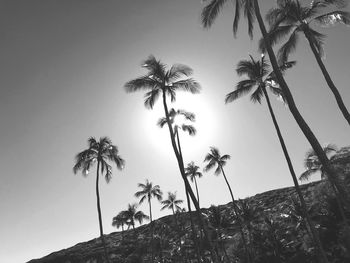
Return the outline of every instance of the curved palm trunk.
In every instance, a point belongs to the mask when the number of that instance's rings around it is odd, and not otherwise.
[[[163,100],[163,103],[165,114],[166,119],[169,130],[172,146],[177,160],[180,173],[185,184],[185,186],[195,206],[200,225],[203,230],[204,234],[209,246],[211,254],[212,254],[214,263],[218,261],[214,250],[213,250],[211,238],[208,231],[207,226],[206,226],[202,217],[199,205],[188,181],[185,172],[184,165],[176,145],[173,129],[172,129],[169,117],[169,113],[166,101],[166,95],[164,91],[163,92],[162,96]]]
[[[311,236],[320,253],[321,262],[327,262],[327,258],[325,252],[323,248],[317,232],[313,223],[310,218],[309,214],[307,213],[307,209],[305,201],[300,189],[299,185],[293,166],[282,135],[274,113],[272,108],[268,94],[265,88],[263,88],[263,92],[266,99],[270,114],[278,136],[284,155],[288,165],[289,170],[293,180],[293,182],[301,204],[303,214],[309,227]]]
[[[279,68],[275,55],[269,41],[267,32],[262,18],[260,12],[259,6],[257,0],[253,0],[254,2],[254,8],[255,14],[259,24],[260,29],[264,39],[266,48],[270,59],[270,61],[277,78],[277,80],[285,96],[291,113],[298,124],[300,128],[314,150],[318,157],[326,172],[329,176],[330,181],[339,189],[339,197],[341,202],[344,206],[348,207],[349,197],[348,192],[341,185],[336,175],[335,169],[331,166],[330,162],[327,156],[324,152],[320,144],[310,128],[303,118],[295,104],[294,99],[287,84],[284,79]]]
[[[197,197],[198,205],[200,206],[199,194],[198,189],[196,178],[194,175],[194,180],[195,184]]]
[[[196,250],[196,254],[198,263],[202,262],[201,261],[201,252],[199,246],[195,228],[192,216],[192,212],[190,200],[188,192],[185,186],[185,190],[188,208],[189,211],[190,221],[192,232],[192,236],[193,240]],[[180,156],[183,161],[181,146],[179,136],[179,132],[177,128],[175,132],[176,133],[177,139],[177,143]]]
[[[228,181],[225,174],[224,170],[222,166],[220,166],[221,171],[224,177],[226,183],[229,189],[233,204],[234,213],[235,213],[239,227],[241,236],[245,251],[247,259],[247,262],[251,262],[251,256],[248,249],[247,244],[245,237],[241,220],[239,217],[238,209],[237,208],[233,194],[232,190]]]
[[[303,31],[308,41],[312,51],[320,68],[325,79],[335,98],[339,108],[349,125],[350,125],[350,115],[346,107],[338,90],[332,80],[316,48],[311,39],[310,34],[308,30],[308,28],[307,28]]]
[[[100,166],[100,162],[99,160],[97,165],[96,180],[96,190],[97,204],[98,216],[99,222],[100,236],[104,250],[104,255],[107,263],[109,263],[109,261],[106,244],[105,241],[103,232],[102,219],[100,203],[99,186],[99,174]]]

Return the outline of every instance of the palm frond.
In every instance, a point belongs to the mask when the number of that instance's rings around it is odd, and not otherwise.
[[[161,127],[162,129],[163,127],[167,122],[167,119],[164,117],[163,117],[159,119],[157,123],[157,125]]]
[[[201,18],[202,24],[204,27],[204,28],[208,28],[211,27],[214,21],[215,20],[222,9],[227,0],[211,0],[209,4],[204,7],[201,14]]]
[[[193,79],[191,78],[187,78],[189,79],[181,80],[177,81],[172,83],[172,86],[177,90],[181,90],[190,92],[194,94],[199,93],[201,89],[201,87],[199,83]]]
[[[261,104],[261,100],[263,96],[264,96],[262,87],[261,86],[265,84],[260,84],[258,88],[251,94],[250,99],[253,103],[259,102],[257,103]]]
[[[227,94],[225,99],[225,103],[229,103],[245,95],[250,92],[252,88],[256,85],[256,81],[254,80],[246,79],[248,80],[243,80],[238,82],[236,86],[236,90],[233,91]]]
[[[278,62],[281,66],[282,63],[283,65],[285,61],[288,61],[288,57],[296,48],[297,43],[298,39],[298,34],[297,27],[290,36],[287,42],[284,44],[282,46],[279,50],[278,53]]]
[[[151,91],[147,92],[144,96],[145,100],[144,101],[144,106],[148,109],[153,109],[153,107],[158,98],[159,98],[161,91],[160,89],[152,89]]]
[[[158,86],[159,86],[159,82],[158,82],[151,78],[147,75],[148,76],[144,76],[128,81],[124,86],[124,87],[127,93],[128,93],[147,90],[152,89]]]
[[[197,132],[194,126],[190,125],[183,124],[181,128],[184,132],[189,132],[187,133],[191,136],[194,136],[196,133]]]
[[[177,112],[177,114],[179,114],[183,116],[184,116],[185,119],[190,121],[193,122],[195,121],[195,114],[191,112],[186,111],[182,109],[179,109]]]
[[[167,74],[167,77],[170,82],[172,82],[178,79],[183,76],[189,77],[193,72],[193,70],[189,67],[187,65],[179,64],[174,64],[170,69]]]
[[[307,170],[304,172],[299,176],[299,180],[302,181],[309,180],[310,176],[315,173],[319,171],[319,169],[310,169],[308,170]]]
[[[312,43],[310,44],[313,44],[317,50],[320,56],[323,57],[324,53],[323,48],[325,35],[318,32],[310,28],[308,28],[308,30],[311,40]]]
[[[268,39],[271,45],[273,46],[277,44],[284,38],[288,36],[295,26],[293,25],[285,25],[281,26],[278,26],[272,29],[268,34]],[[263,53],[266,51],[264,39],[262,37],[259,41],[259,50]]]
[[[235,3],[235,12],[233,24],[232,29],[233,27],[233,32],[234,36],[236,36],[238,28],[238,24],[240,19],[241,0],[236,0]]]
[[[232,156],[225,154],[227,155],[223,155],[220,159],[222,161],[226,161],[230,159],[231,157]]]
[[[319,25],[327,27],[328,26],[332,26],[341,23],[341,24],[350,25],[350,13],[345,11],[334,11],[315,17],[314,18],[314,19]]]
[[[238,76],[247,75],[252,78],[254,78],[256,74],[256,68],[255,63],[256,63],[252,57],[251,56],[251,60],[240,60],[237,65],[236,70],[236,74],[237,72]]]
[[[150,55],[147,59],[142,62],[141,66],[149,70],[149,75],[154,76],[157,80],[161,80],[165,79],[166,73],[166,64],[162,63],[160,60],[156,60],[156,58],[152,55]]]
[[[255,14],[253,1],[243,1],[244,15],[247,19],[248,25],[248,35],[249,35],[252,40],[253,38],[253,27],[255,20]],[[235,0],[238,1],[240,0]]]

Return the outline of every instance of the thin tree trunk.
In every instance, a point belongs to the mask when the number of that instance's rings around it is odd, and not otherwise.
[[[264,39],[265,44],[270,60],[272,66],[277,78],[277,81],[282,89],[287,101],[290,111],[307,139],[315,152],[329,177],[330,181],[335,184],[338,189],[339,187],[340,194],[339,196],[344,206],[348,207],[348,200],[349,202],[348,192],[344,188],[340,187],[341,183],[337,180],[335,169],[331,165],[327,156],[324,152],[320,144],[308,125],[303,118],[295,104],[294,100],[289,88],[282,75],[277,62],[276,57],[271,46],[269,41],[267,32],[262,18],[260,12],[259,5],[257,0],[253,0],[254,2],[254,8],[255,14],[259,24],[260,29]]]
[[[304,31],[303,29],[303,31],[308,41],[313,53],[320,68],[325,79],[335,98],[339,108],[349,125],[350,125],[350,115],[345,105],[339,92],[331,78],[321,58],[319,53],[316,49],[310,37],[310,34],[307,27]]]
[[[163,103],[165,114],[170,135],[171,139],[172,146],[177,160],[179,169],[187,190],[195,206],[200,225],[203,230],[206,239],[208,243],[211,254],[212,254],[214,263],[218,262],[215,252],[212,247],[212,242],[206,225],[201,214],[200,208],[190,185],[187,179],[185,172],[183,161],[180,157],[176,144],[174,136],[174,133],[172,129],[169,117],[169,114],[166,101],[166,95],[163,89],[163,93],[162,95],[163,99]]]
[[[151,199],[152,198],[148,197],[149,206],[150,220],[151,236],[151,259],[153,263],[154,257],[153,247],[154,235],[154,230],[152,216],[152,214]]]
[[[97,205],[99,224],[100,236],[104,250],[104,254],[106,262],[109,263],[109,261],[106,244],[105,241],[103,232],[102,219],[100,203],[99,186],[99,174],[100,166],[100,162],[99,160],[97,164],[96,183],[96,189]]]
[[[226,183],[229,189],[230,193],[232,199],[234,212],[236,216],[240,231],[242,240],[244,247],[247,259],[247,262],[251,262],[251,259],[250,254],[248,250],[247,243],[245,237],[241,220],[238,213],[237,208],[233,194],[232,190],[228,181],[225,174],[224,170],[222,166],[220,166],[221,171],[224,177]]]
[[[267,92],[264,86],[263,92],[266,99],[269,111],[276,131],[286,160],[288,165],[289,170],[292,177],[295,188],[301,203],[302,211],[311,232],[311,236],[320,254],[321,262],[327,262],[327,257],[325,252],[323,248],[317,232],[313,223],[310,218],[309,214],[307,212],[307,207],[304,198],[300,189],[299,185],[293,166],[286,146],[278,124]]]
[[[196,178],[196,176],[194,176],[194,180],[196,189],[197,197],[198,205],[200,206],[199,194],[198,189]]]

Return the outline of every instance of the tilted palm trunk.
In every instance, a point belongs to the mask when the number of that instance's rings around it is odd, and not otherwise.
[[[198,189],[196,178],[194,175],[194,180],[195,184],[197,197],[198,205],[200,206],[199,194]]]
[[[234,212],[235,213],[239,228],[242,240],[246,255],[247,259],[247,262],[251,262],[251,258],[247,245],[246,239],[244,234],[243,227],[241,220],[239,217],[238,211],[233,194],[232,190],[228,181],[225,174],[223,167],[220,164],[220,168],[226,183],[229,189],[229,190],[232,200]]]
[[[344,117],[347,121],[350,126],[350,115],[346,107],[338,90],[332,80],[321,58],[319,53],[316,48],[311,39],[310,33],[309,32],[307,27],[304,31],[303,31],[308,41],[312,51],[320,68],[325,79],[335,98],[339,108],[342,113]]]
[[[259,7],[258,0],[254,0],[254,8],[255,14],[259,24],[260,29],[264,39],[265,44],[270,60],[272,66],[277,78],[277,81],[282,89],[287,101],[290,111],[307,139],[318,157],[323,166],[326,173],[328,174],[330,182],[334,184],[339,190],[339,197],[343,206],[348,207],[349,198],[347,190],[343,188],[337,177],[334,169],[331,165],[329,160],[323,149],[317,139],[304,119],[296,106],[292,95],[287,84],[284,79],[279,68],[275,55],[269,41],[268,36],[263,20],[261,16]]]
[[[263,91],[264,95],[266,99],[270,114],[278,136],[284,155],[288,165],[289,170],[293,180],[295,188],[302,206],[302,210],[304,217],[311,232],[310,233],[313,240],[315,244],[319,251],[321,259],[322,262],[326,262],[327,258],[325,252],[323,248],[317,232],[316,231],[315,227],[310,218],[309,214],[307,213],[307,209],[305,201],[300,189],[298,181],[288,152],[282,135],[274,113],[272,108],[268,94],[265,87],[264,86]]]
[[[103,231],[102,219],[100,203],[99,188],[99,176],[100,162],[99,160],[97,165],[96,184],[96,192],[97,202],[98,216],[99,222],[100,236],[104,250],[104,254],[106,262],[109,263],[109,261],[106,244],[105,241]]]
[[[186,176],[183,162],[181,158],[180,157],[176,144],[174,136],[174,133],[171,124],[169,116],[169,113],[166,101],[166,95],[164,90],[163,88],[162,95],[163,101],[163,105],[168,126],[172,145],[178,164],[179,169],[187,191],[191,198],[196,209],[197,214],[199,222],[209,246],[212,257],[214,262],[218,262],[217,257],[214,250],[213,250],[211,238],[208,231],[201,214],[200,208],[195,196],[189,183]]]

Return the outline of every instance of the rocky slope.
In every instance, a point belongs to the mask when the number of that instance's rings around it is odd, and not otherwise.
[[[250,252],[255,262],[317,262],[317,254],[309,237],[307,228],[300,213],[296,193],[293,186],[261,193],[238,202],[244,224],[244,229]],[[105,236],[111,262],[195,262],[197,247],[204,258],[210,258],[206,243],[200,239],[201,234],[197,226],[197,221],[194,213],[193,218],[196,235],[192,235],[189,213],[180,213],[175,216],[166,216],[154,221],[152,238],[150,225],[144,225],[132,230],[121,232],[115,232]],[[346,232],[341,224],[338,211],[327,181],[319,181],[300,186],[308,205],[310,213],[319,233],[322,242],[331,262],[350,262],[350,258],[346,246]],[[208,224],[215,248],[222,262],[244,262],[245,255],[237,224],[232,209],[232,203],[202,210]],[[27,263],[96,263],[103,262],[103,249],[99,239],[94,239],[53,253],[40,259],[31,260]],[[331,159],[338,171],[340,176],[344,182],[348,182],[350,177],[350,147],[344,147]]]

